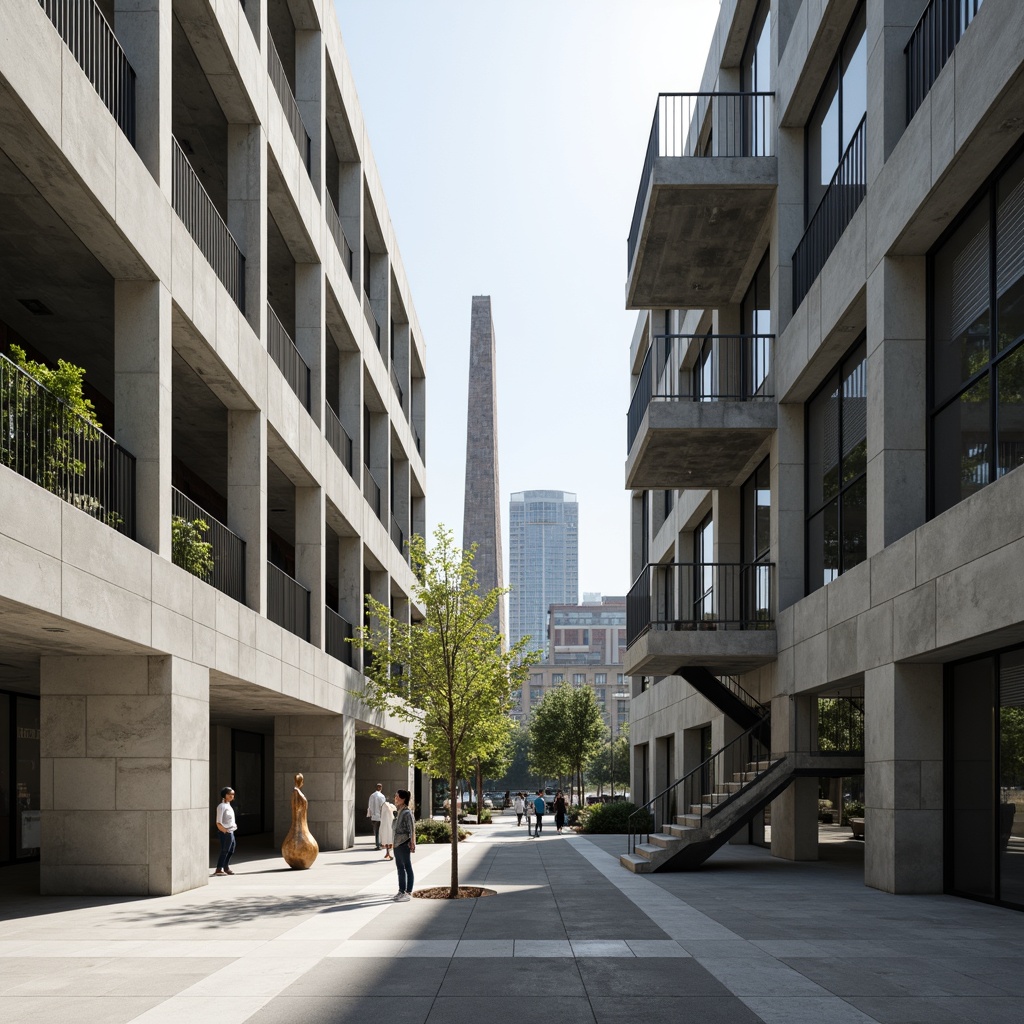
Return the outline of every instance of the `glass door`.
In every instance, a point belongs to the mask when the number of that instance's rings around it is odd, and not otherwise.
[[[237,793],[235,807],[238,834],[242,836],[259,834],[265,831],[264,802],[264,738],[262,734],[232,729],[232,784]]]

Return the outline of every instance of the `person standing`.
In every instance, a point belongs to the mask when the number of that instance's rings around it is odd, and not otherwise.
[[[378,783],[375,790],[370,796],[368,804],[367,815],[372,821],[375,849],[379,851],[381,848],[379,833],[380,829],[380,818],[381,808],[388,801],[382,791],[382,784]]]
[[[385,860],[392,860],[392,850],[394,839],[394,822],[396,811],[396,806],[386,800],[380,811],[380,820],[379,837],[381,845],[385,851]]]
[[[525,808],[525,802],[522,793],[517,792],[513,802],[514,809],[517,817],[517,827],[522,824],[523,813]]]
[[[416,841],[414,816],[409,806],[410,791],[399,789],[393,799],[398,812],[394,824],[394,859],[396,863],[399,890],[394,898],[395,902],[409,901],[413,890],[414,878],[411,855],[415,850]],[[452,828],[458,827],[453,821]]]
[[[540,837],[542,829],[543,817],[546,810],[546,806],[543,789],[539,789],[533,803],[535,814],[535,836]]]
[[[219,834],[221,850],[214,875],[221,876],[234,874],[229,865],[230,859],[236,848],[236,834],[237,827],[235,814],[232,805],[236,792],[230,787],[224,787],[221,791],[221,802],[217,808],[215,821]]]
[[[561,834],[565,823],[567,808],[565,798],[561,790],[558,790],[554,802],[553,809],[555,818],[556,832]]]

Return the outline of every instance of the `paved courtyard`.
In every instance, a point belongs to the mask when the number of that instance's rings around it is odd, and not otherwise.
[[[630,875],[616,863],[624,837],[543,836],[533,840],[506,814],[461,845],[462,882],[492,887],[498,895],[474,901],[394,903],[395,873],[363,838],[353,851],[322,854],[310,872],[292,872],[266,850],[239,859],[236,875],[175,897],[141,900],[42,898],[18,891],[31,886],[31,870],[21,867],[0,872],[0,1020],[8,1024],[163,1024],[204,1019],[221,1024],[342,1024],[377,1020],[405,1024],[477,1024],[494,1014],[514,1014],[518,1022],[668,1022],[806,1024],[869,1021],[997,1024],[1024,1020],[1024,915],[948,897],[894,897],[863,887],[859,851],[843,841],[823,845],[824,861],[792,865],[751,847],[728,847],[698,873],[646,877]],[[446,883],[449,849],[421,845],[414,857],[417,888]]]

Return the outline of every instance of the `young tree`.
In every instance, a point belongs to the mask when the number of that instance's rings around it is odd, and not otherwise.
[[[569,774],[573,778],[582,802],[584,767],[600,750],[605,741],[606,733],[600,708],[592,690],[587,687],[574,688],[565,682],[547,693],[530,715],[531,763],[536,770],[548,775]]]
[[[506,591],[498,587],[483,595],[479,593],[473,561],[475,550],[465,551],[456,546],[451,531],[440,525],[433,534],[434,546],[428,550],[425,539],[417,535],[409,540],[410,561],[414,572],[413,602],[423,610],[424,619],[411,624],[392,618],[389,607],[366,595],[372,625],[361,628],[353,642],[367,652],[366,685],[357,695],[371,708],[410,724],[416,733],[412,749],[396,737],[382,737],[389,753],[409,760],[448,780],[453,803],[450,898],[458,898],[458,838],[453,807],[460,775],[469,766],[488,758],[505,745],[511,730],[512,691],[521,687],[535,656],[527,653],[528,638],[504,652],[501,638],[487,620]],[[402,675],[392,675],[392,664],[405,666]]]

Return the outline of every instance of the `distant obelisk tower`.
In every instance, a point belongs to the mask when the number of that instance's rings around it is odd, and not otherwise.
[[[468,384],[467,442],[463,534],[463,547],[467,549],[475,542],[478,546],[474,563],[480,592],[485,593],[494,588],[503,586],[503,564],[498,457],[494,328],[490,296],[473,296],[471,312],[470,361]],[[489,621],[503,638],[507,638],[504,597]]]

